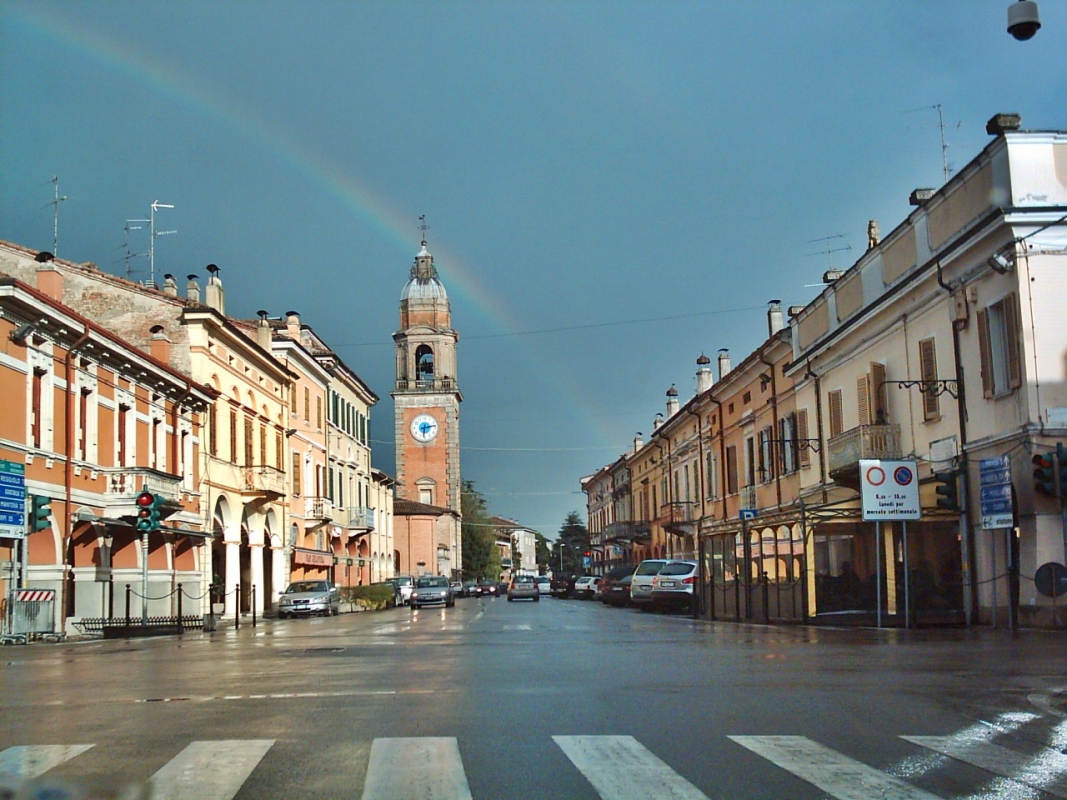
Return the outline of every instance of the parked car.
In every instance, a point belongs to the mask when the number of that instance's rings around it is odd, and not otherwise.
[[[537,583],[533,576],[525,575],[513,576],[507,591],[507,599],[510,602],[516,599],[528,599],[538,603],[540,598],[540,594]]]
[[[477,595],[477,581],[463,581],[463,597],[473,597]]]
[[[339,589],[328,580],[305,580],[291,583],[280,597],[277,617],[284,619],[291,616],[321,614],[325,616],[339,614]]]
[[[459,581],[451,581],[451,586],[453,593],[454,598],[461,598],[465,596],[463,587],[463,583]]]
[[[633,575],[631,582],[631,600],[634,605],[643,610],[651,608],[652,579],[667,562],[667,559],[646,559],[639,564]]]
[[[682,608],[692,611],[695,599],[695,585],[697,581],[697,562],[686,560],[672,560],[665,564],[652,580],[651,599],[652,606],[657,609]]]
[[[630,594],[633,575],[634,574],[630,573],[613,582],[609,586],[601,588],[601,600],[607,604],[620,607],[633,605]]]
[[[483,580],[478,582],[476,589],[476,596],[481,597],[495,597],[498,593],[498,585],[496,581],[488,580]]]
[[[387,602],[387,607],[396,607],[404,604],[400,589],[395,583],[388,580],[369,584],[372,586],[378,586],[389,587],[393,592],[392,600]]]
[[[551,581],[551,593],[553,597],[562,598],[567,598],[573,596],[574,586],[578,576],[572,574],[560,573],[554,575]]]
[[[573,592],[574,596],[580,599],[594,599],[597,586],[601,580],[601,576],[582,576],[575,581]]]
[[[634,565],[622,565],[611,569],[607,572],[598,586],[598,598],[606,604],[621,605],[628,605],[630,601],[629,595],[630,579],[635,569]],[[625,578],[625,600],[620,602],[620,592],[619,585]]]
[[[551,594],[551,581],[549,577],[545,575],[536,576],[535,580],[538,586],[539,594],[543,595],[547,595]]]
[[[414,586],[414,578],[411,576],[403,575],[387,579],[386,582],[392,583],[397,587],[401,597],[401,604],[405,605],[409,603]]]
[[[413,608],[419,608],[425,605],[442,604],[447,607],[454,607],[455,599],[450,582],[446,576],[423,576],[416,579],[414,588],[411,595],[410,603]]]

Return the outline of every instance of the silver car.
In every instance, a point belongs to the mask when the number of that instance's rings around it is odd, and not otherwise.
[[[323,580],[305,580],[291,583],[280,597],[277,616],[281,619],[293,616],[320,614],[326,616],[339,614],[339,589],[329,581]]]
[[[424,605],[441,604],[452,608],[455,604],[453,591],[449,579],[444,576],[424,576],[416,579],[414,588],[411,595],[410,604],[413,608],[418,608]]]
[[[641,562],[635,571],[631,580],[630,595],[632,603],[643,610],[651,609],[652,595],[652,585],[653,579],[667,562],[667,559],[646,559]]]

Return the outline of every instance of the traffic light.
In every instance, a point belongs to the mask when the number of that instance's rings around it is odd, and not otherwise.
[[[1035,492],[1052,497],[1058,496],[1055,465],[1056,453],[1035,454],[1032,458],[1032,463],[1035,468],[1033,472]]]
[[[1057,477],[1060,497],[1067,498],[1067,449],[1063,442],[1058,442],[1056,451],[1057,473]]]
[[[960,511],[957,476],[957,472],[943,472],[934,474],[936,482],[935,491],[937,496],[936,507],[951,511]]]
[[[35,495],[29,495],[31,500],[29,526],[31,533],[49,529],[51,526],[50,514],[51,514],[50,506],[51,498]]]
[[[150,532],[159,530],[161,521],[161,507],[164,501],[163,497],[145,490],[137,495],[136,504],[138,508],[136,529],[143,532]]]

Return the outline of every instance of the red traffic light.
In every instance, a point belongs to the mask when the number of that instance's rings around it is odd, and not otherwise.
[[[153,504],[155,499],[153,493],[147,491],[143,491],[136,496],[136,505],[142,509],[150,508]]]

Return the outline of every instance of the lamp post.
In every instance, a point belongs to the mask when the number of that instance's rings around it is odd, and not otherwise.
[[[560,573],[563,574],[563,550],[566,546],[566,544],[562,542],[559,543],[560,563]]]

